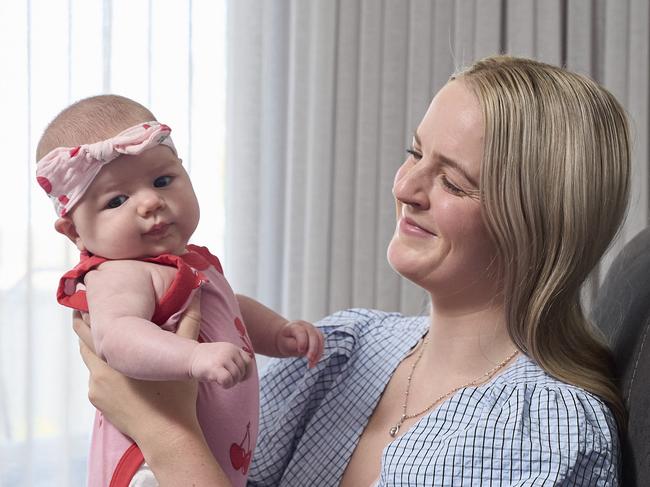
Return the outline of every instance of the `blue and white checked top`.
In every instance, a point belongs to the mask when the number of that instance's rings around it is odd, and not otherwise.
[[[615,422],[608,408],[597,398],[581,389],[553,379],[527,357],[521,356],[502,373],[483,385],[463,389],[425,416],[406,433],[389,444],[382,453],[379,486],[543,486],[554,485],[577,486],[618,486],[619,447]],[[330,315],[318,324],[327,337],[324,357],[315,368],[308,370],[303,359],[273,360],[261,378],[261,410],[260,433],[250,472],[249,486],[326,487],[338,484],[362,432],[395,368],[428,328],[428,317],[410,317],[370,310],[354,309]]]

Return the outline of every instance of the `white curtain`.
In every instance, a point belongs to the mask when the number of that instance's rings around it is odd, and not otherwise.
[[[66,105],[84,97],[108,92],[126,95],[150,107],[157,117],[171,126],[175,143],[193,180],[202,210],[201,222],[193,240],[221,255],[223,246],[223,216],[225,92],[225,1],[201,0],[14,0],[0,2],[0,59],[3,71],[0,80],[0,141],[2,148],[3,215],[0,221],[0,486],[85,486],[86,456],[93,411],[87,400],[87,375],[79,356],[76,337],[71,330],[70,311],[56,304],[55,291],[59,276],[77,261],[77,253],[69,243],[53,230],[54,213],[49,202],[35,182],[35,147],[46,124]]]
[[[3,149],[4,210],[0,223],[0,485],[83,485],[88,430],[92,414],[86,399],[86,377],[70,327],[69,313],[54,302],[54,289],[59,275],[77,259],[74,250],[52,229],[53,211],[33,179],[34,149],[40,133],[57,111],[76,99],[103,92],[118,92],[149,105],[159,118],[173,126],[175,140],[191,173],[202,207],[202,220],[194,240],[220,253],[225,240],[224,264],[234,289],[258,298],[288,316],[312,319],[352,305],[415,313],[423,311],[426,301],[420,290],[399,279],[386,264],[385,249],[393,229],[394,211],[390,190],[394,171],[402,161],[412,133],[432,97],[456,67],[497,51],[530,56],[589,74],[609,87],[627,108],[633,121],[634,147],[633,199],[627,222],[610,256],[650,221],[648,190],[648,63],[650,14],[646,0],[233,0],[227,4],[227,37],[223,30],[224,0],[19,0],[0,2],[0,108],[0,139]],[[227,171],[222,169],[224,78],[227,71]],[[221,198],[226,189],[226,236]],[[594,283],[585,296],[591,299],[597,290]],[[608,256],[602,267],[601,276],[611,260]]]
[[[426,301],[421,291],[396,276],[385,261],[385,249],[395,226],[391,186],[394,173],[404,158],[404,149],[432,97],[456,68],[485,56],[502,52],[531,57],[587,74],[607,86],[627,109],[632,120],[634,143],[633,191],[629,216],[619,238],[584,292],[587,306],[596,295],[597,285],[619,248],[649,223],[648,66],[650,12],[647,0],[330,0],[277,0],[273,1],[237,0],[228,4],[228,101],[227,134],[229,178],[227,249],[227,268],[237,290],[256,296],[289,316],[316,319],[338,309],[357,306],[415,313],[422,312]]]

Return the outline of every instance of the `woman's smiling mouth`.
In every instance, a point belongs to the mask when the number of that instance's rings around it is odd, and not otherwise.
[[[418,237],[435,237],[436,235],[420,226],[414,221],[408,217],[404,216],[399,220],[398,226],[401,233]]]

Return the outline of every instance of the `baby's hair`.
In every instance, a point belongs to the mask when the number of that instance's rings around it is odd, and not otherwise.
[[[94,143],[115,136],[120,132],[138,123],[156,120],[152,112],[139,103],[125,97],[117,95],[100,95],[83,99],[74,103],[59,113],[46,128],[37,147],[36,159],[39,160],[52,150],[58,147],[73,147],[84,144]]]

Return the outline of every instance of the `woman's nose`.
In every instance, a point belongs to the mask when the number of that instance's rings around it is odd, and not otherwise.
[[[429,206],[429,186],[428,182],[432,176],[423,170],[418,170],[418,166],[410,166],[406,163],[397,171],[394,181],[393,190],[393,194],[396,199],[402,203],[418,209],[426,210]]]
[[[140,199],[138,203],[138,214],[142,217],[147,217],[160,209],[164,208],[165,204],[164,200],[156,191],[152,190],[147,190],[140,195]]]

